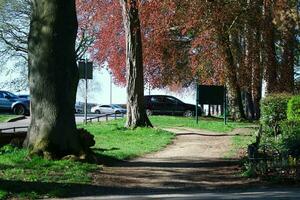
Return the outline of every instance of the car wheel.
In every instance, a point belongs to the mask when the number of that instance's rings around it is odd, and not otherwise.
[[[190,110],[186,110],[183,114],[184,117],[192,117],[193,116],[193,112]]]
[[[148,109],[146,109],[146,112],[147,116],[151,116],[153,114],[152,110]]]
[[[118,110],[114,112],[116,113],[114,114],[118,114],[122,113]]]
[[[101,114],[100,110],[96,110],[95,113],[97,114]]]
[[[20,104],[16,105],[13,109],[14,114],[19,115],[25,115],[25,113],[26,111],[24,106]]]

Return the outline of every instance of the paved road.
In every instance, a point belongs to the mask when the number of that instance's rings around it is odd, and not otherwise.
[[[299,188],[280,188],[270,189],[259,188],[243,191],[232,191],[228,190],[227,192],[216,192],[188,193],[184,193],[176,192],[168,194],[156,194],[134,195],[118,195],[98,196],[82,197],[72,198],[70,199],[83,200],[143,200],[147,199],[158,200],[167,200],[165,199],[172,200],[300,200],[300,195]]]
[[[4,129],[8,128],[19,127],[29,126],[30,122],[30,117],[27,117],[24,119],[13,122],[0,123],[0,129]],[[84,115],[82,114],[77,114],[75,115],[76,123],[79,124],[84,122]],[[104,115],[94,114],[88,114],[88,119],[91,118],[93,118],[99,116],[103,116]],[[17,131],[27,131],[27,128],[20,128],[22,129],[17,129]],[[112,120],[115,119],[115,116],[110,116],[112,117],[108,117],[108,120]],[[105,121],[106,119],[106,117],[101,117],[100,120],[101,121]],[[4,132],[9,133],[13,131],[14,130],[9,130],[5,131],[1,131]],[[117,115],[118,118],[122,117],[122,115]],[[97,119],[92,120],[95,121],[97,121]]]

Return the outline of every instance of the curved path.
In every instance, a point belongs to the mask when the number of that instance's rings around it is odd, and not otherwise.
[[[277,189],[273,187],[269,189],[259,184],[258,180],[242,178],[239,174],[240,172],[239,162],[234,158],[224,160],[224,156],[230,148],[232,134],[237,134],[237,132],[230,134],[219,134],[207,131],[202,131],[186,128],[173,128],[166,130],[176,133],[176,137],[173,144],[162,151],[133,160],[106,167],[100,172],[94,175],[94,183],[95,187],[84,191],[84,194],[74,194],[75,199],[299,199],[300,195],[297,189]]]

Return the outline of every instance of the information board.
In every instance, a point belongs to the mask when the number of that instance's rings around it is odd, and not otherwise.
[[[91,62],[79,61],[79,67],[78,65],[79,73],[79,78],[82,79],[93,79],[93,62]]]
[[[217,86],[199,85],[197,91],[198,89],[198,103],[200,104],[219,105],[223,105],[224,101],[225,93],[225,87],[223,86]]]

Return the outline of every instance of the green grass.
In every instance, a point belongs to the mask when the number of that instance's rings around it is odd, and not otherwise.
[[[7,121],[16,117],[19,117],[16,115],[10,115],[6,114],[8,115],[0,115],[0,123],[7,122]]]
[[[5,199],[5,197],[6,197],[8,193],[5,191],[0,189],[0,199]]]
[[[115,159],[122,160],[137,157],[147,153],[157,151],[169,144],[174,136],[173,134],[159,129],[139,128],[131,130],[124,128],[124,120],[117,120],[106,123],[98,124],[93,124],[86,126],[81,125],[84,128],[93,133],[97,142],[93,150],[102,156],[109,157]]]
[[[63,197],[71,193],[83,191],[83,188],[93,188],[89,190],[94,190],[94,186],[91,185],[92,177],[92,172],[102,169],[100,165],[65,160],[53,161],[46,160],[39,157],[29,158],[27,150],[14,148],[10,146],[5,146],[0,149],[0,199],[4,199],[8,196],[18,199],[35,199],[45,197]],[[100,160],[110,158],[105,161],[111,161],[122,160],[140,156],[144,154],[160,150],[170,143],[174,135],[168,132],[157,129],[142,128],[138,128],[134,130],[128,130],[123,127],[125,121],[118,120],[113,122],[89,124],[88,126],[80,125],[88,130],[95,136],[96,144],[93,149],[98,155]]]
[[[248,123],[244,122],[235,122],[229,121],[225,126],[223,119],[211,118],[200,118],[199,120],[199,124],[196,124],[196,120],[193,118],[180,117],[168,116],[169,117],[163,116],[151,116],[151,118],[150,119],[153,125],[159,127],[163,128],[176,127],[188,127],[192,128],[208,130],[216,132],[230,132],[234,129],[236,128],[245,127],[253,124]]]
[[[19,199],[34,199],[38,197],[38,194],[59,194],[60,189],[59,185],[78,184],[87,184],[91,182],[91,177],[88,173],[99,169],[99,165],[83,163],[65,160],[55,161],[46,160],[39,157],[35,157],[31,158],[27,157],[28,153],[27,150],[22,150],[14,148],[10,146],[5,146],[0,149],[0,199],[5,197],[9,191],[11,193]],[[45,184],[50,186],[33,188],[28,184],[34,183],[42,185]],[[56,186],[52,186],[51,183],[56,183]],[[1,184],[2,182],[6,184]]]
[[[256,138],[256,136],[253,129],[253,131],[251,132],[250,132],[246,135],[236,135],[232,137],[232,148],[228,151],[227,155],[225,155],[226,158],[230,158],[235,157],[240,155],[237,155],[241,150],[246,152],[247,150],[248,145],[255,142]]]

